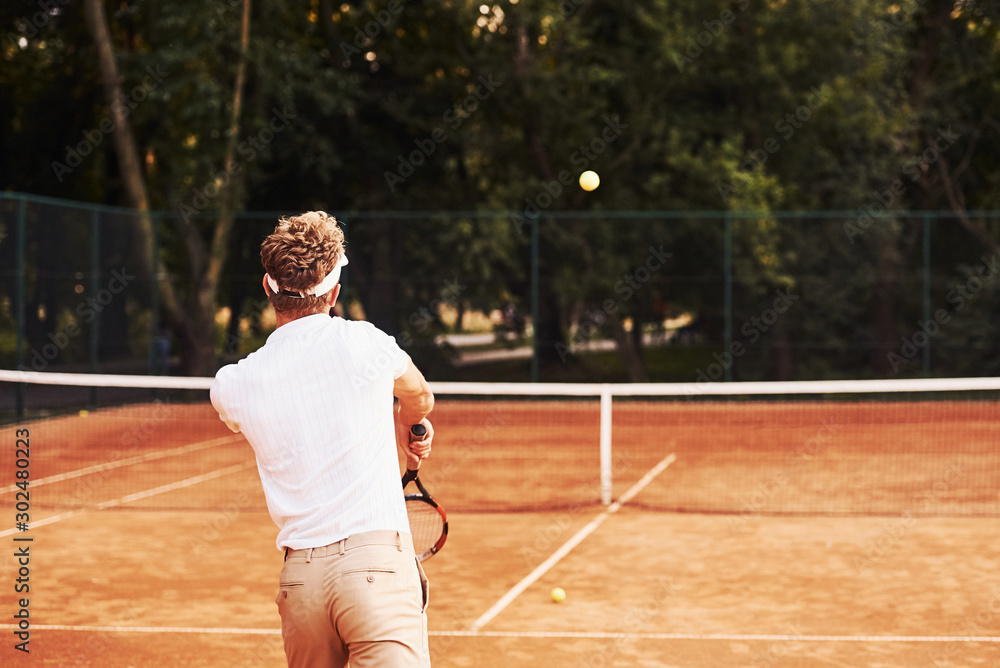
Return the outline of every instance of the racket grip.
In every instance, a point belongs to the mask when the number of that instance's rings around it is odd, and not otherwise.
[[[410,427],[411,440],[419,441],[425,439],[427,432],[427,428],[422,424],[415,424]],[[409,457],[406,458],[407,466],[407,470],[412,471],[418,470],[420,466],[420,460],[415,461]]]

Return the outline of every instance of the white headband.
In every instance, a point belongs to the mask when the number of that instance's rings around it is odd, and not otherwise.
[[[304,298],[308,296],[318,296],[323,295],[330,291],[339,281],[341,275],[342,267],[349,263],[346,254],[342,254],[340,261],[322,281],[316,285],[303,291],[288,291],[295,292],[299,297]],[[274,294],[280,294],[282,290],[274,279],[269,274],[265,274],[268,285]]]

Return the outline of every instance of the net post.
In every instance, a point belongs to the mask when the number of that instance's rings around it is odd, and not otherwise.
[[[930,269],[931,257],[931,221],[929,213],[925,213],[923,217],[922,280],[922,307],[923,316],[925,324],[931,320],[931,273]],[[931,348],[931,337],[928,337],[927,342],[922,351],[922,377],[930,378]]]
[[[540,378],[539,341],[539,253],[539,233],[540,217],[536,216],[532,221],[531,232],[530,277],[530,301],[532,332],[532,354],[530,368],[530,382],[539,382]]]
[[[94,209],[91,213],[90,277],[89,294],[95,299],[100,289],[100,210]],[[94,315],[89,334],[89,373],[97,373],[98,368],[100,326],[99,310]],[[90,400],[92,405],[96,405],[96,388],[91,388]]]
[[[25,324],[26,308],[26,235],[27,202],[26,198],[22,197],[18,200],[16,226],[16,264],[17,264],[15,309],[16,331],[16,359],[17,369],[25,369],[25,354],[26,328]],[[18,419],[23,418],[24,412],[24,387],[23,383],[18,383],[15,390],[16,398],[16,415]]]
[[[610,505],[612,500],[612,447],[611,443],[612,411],[612,390],[610,385],[605,384],[601,386],[600,403],[600,475],[601,503],[606,506]]]
[[[100,288],[100,211],[95,208],[91,212],[90,280],[90,293],[95,300]],[[98,310],[91,324],[89,342],[89,365],[90,373],[98,373],[98,358],[100,330],[100,318]],[[92,407],[97,407],[97,386],[90,387],[89,402]]]
[[[159,232],[160,218],[153,216],[151,220],[151,235],[150,242],[152,262],[150,269],[150,310],[151,314],[150,337],[147,365],[147,375],[157,375],[157,370],[169,365],[169,359],[165,362],[159,360],[158,338],[162,335],[160,323],[159,287]]]
[[[733,268],[732,251],[732,217],[727,213],[724,218],[724,298],[724,347],[723,354],[728,355],[732,345],[732,317],[733,313],[732,294],[732,284],[733,280],[732,273]],[[732,364],[724,366],[724,382],[732,382]]]
[[[342,316],[344,320],[351,320],[349,304],[350,288],[351,287],[350,278],[351,271],[349,265],[342,270],[340,285],[341,283],[341,294],[338,300],[341,305]],[[343,232],[345,248],[350,248],[352,243],[351,234],[351,228],[346,216],[337,217],[338,223]],[[458,330],[461,331],[461,322],[458,322]]]

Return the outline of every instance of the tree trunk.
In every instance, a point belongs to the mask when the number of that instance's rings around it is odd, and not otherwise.
[[[327,47],[328,54],[328,59],[331,64],[340,65],[343,61],[344,56],[342,50],[342,48],[338,42],[338,33],[332,17],[333,13],[333,6],[331,0],[318,0],[319,22]]]
[[[240,49],[240,57],[235,81],[226,152],[224,160],[225,173],[230,175],[227,184],[217,177],[217,185],[220,191],[220,211],[217,219],[204,273],[200,280],[197,298],[198,324],[186,348],[187,355],[182,361],[182,368],[192,375],[213,375],[217,366],[214,355],[215,327],[214,317],[220,280],[229,252],[229,245],[235,220],[235,212],[243,198],[242,187],[244,170],[236,170],[236,158],[247,68],[252,0],[243,0]]]
[[[773,328],[770,359],[769,380],[778,381],[787,381],[793,379],[794,371],[794,356],[786,325],[784,319],[780,318]]]
[[[149,200],[137,144],[129,120],[128,109],[118,101],[125,99],[105,14],[102,0],[84,0],[84,12],[89,31],[96,44],[101,78],[115,128],[112,136],[125,191],[136,212],[135,258],[137,272],[148,279],[150,284],[159,286],[160,300],[164,318],[179,335],[183,336],[187,321],[184,316],[184,311],[170,283],[155,278],[167,275],[160,258],[153,256],[154,225],[149,210]]]
[[[873,367],[879,375],[888,375],[891,370],[888,355],[899,346],[896,324],[896,305],[898,289],[899,257],[896,232],[893,227],[878,239],[875,296],[873,317],[876,345],[873,362]]]
[[[360,295],[366,319],[380,329],[392,335],[400,334],[399,293],[399,270],[402,260],[402,243],[399,237],[399,228],[389,221],[367,221],[362,224],[367,228],[352,239],[370,252],[362,252],[351,256],[352,279]],[[368,243],[361,242],[358,237],[363,237]]]
[[[625,369],[628,382],[648,382],[648,375],[642,358],[641,345],[641,323],[633,322],[632,332],[625,331],[624,322],[617,311],[608,314],[608,321],[617,345],[617,349]],[[637,331],[639,339],[637,344],[636,336]]]
[[[84,0],[84,8],[87,25],[96,44],[102,81],[116,130],[113,135],[117,155],[125,188],[134,208],[142,212],[149,212],[149,201],[141,161],[125,105],[117,102],[125,98],[122,93],[119,74],[105,14],[102,0]]]
[[[540,368],[564,363],[560,350],[566,350],[566,342],[562,325],[561,311],[557,296],[552,288],[544,278],[540,278],[538,287],[539,297],[539,323],[532,325],[537,327],[538,354]]]
[[[182,372],[195,375],[211,375],[215,370],[214,347],[214,317],[216,293],[228,250],[228,243],[235,217],[234,209],[241,195],[238,179],[234,176],[221,194],[221,208],[206,263],[199,281],[197,292],[192,302],[182,307],[170,281],[152,281],[159,286],[163,315],[181,342]],[[139,272],[148,277],[167,276],[161,258],[153,256],[153,223],[150,213],[149,199],[138,149],[125,106],[117,102],[124,97],[102,0],[84,0],[84,9],[88,27],[96,44],[102,81],[115,125],[114,143],[126,192],[137,213],[136,230],[136,256]],[[234,90],[234,100],[230,123],[225,168],[231,175],[234,164],[246,74],[249,39],[251,0],[244,0],[243,9],[240,58]],[[184,231],[189,245],[203,245],[195,226],[191,225]]]
[[[226,327],[226,331],[224,339],[225,345],[225,352],[229,354],[237,353],[240,341],[242,337],[240,331],[240,322],[242,314],[242,307],[247,295],[247,284],[243,281],[238,281],[233,284],[229,294],[229,301],[230,317]]]
[[[192,334],[191,338],[187,341],[182,353],[180,370],[183,375],[196,376],[213,375],[216,368],[215,323],[211,313],[199,314],[197,319],[192,318],[189,329]]]

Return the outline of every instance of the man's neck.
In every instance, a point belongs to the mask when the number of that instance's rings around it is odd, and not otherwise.
[[[296,316],[290,316],[276,311],[276,327],[279,328],[284,325],[299,319],[312,315],[320,314],[321,312],[312,313]]]

